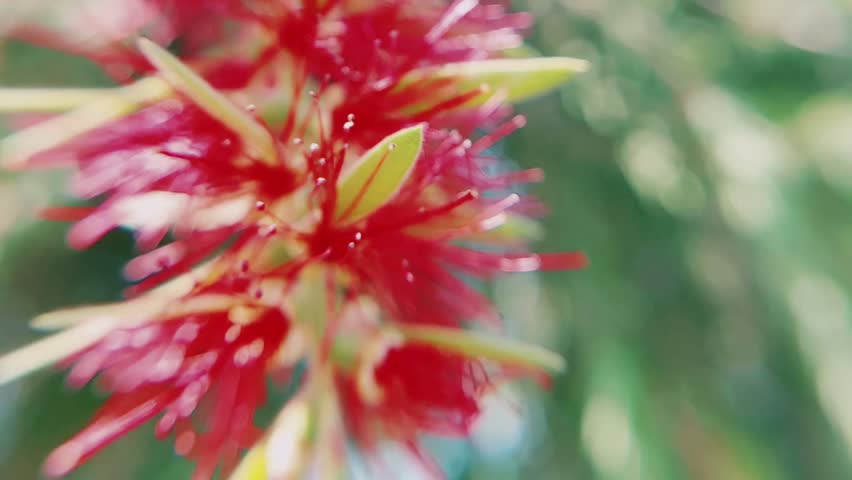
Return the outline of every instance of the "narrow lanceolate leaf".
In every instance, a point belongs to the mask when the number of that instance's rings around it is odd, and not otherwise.
[[[46,331],[58,330],[86,323],[93,319],[110,318],[113,322],[113,327],[120,328],[134,325],[144,320],[151,321],[163,321],[183,315],[187,315],[226,311],[233,307],[234,302],[232,297],[222,294],[213,294],[199,295],[178,302],[166,296],[150,295],[118,303],[77,307],[50,312],[36,317],[31,323],[33,328]]]
[[[394,197],[410,174],[421,151],[423,140],[424,125],[420,124],[400,130],[386,137],[360,157],[353,166],[343,173],[337,184],[337,201],[334,214],[335,221],[340,222],[351,223],[363,218],[378,209]]]
[[[95,343],[109,333],[115,326],[109,317],[93,320],[44,338],[0,357],[0,385],[11,381],[35,371],[53,364]]]
[[[276,419],[267,436],[264,463],[267,476],[262,478],[296,479],[302,477],[311,441],[312,430],[316,421],[316,405],[312,405],[303,397],[297,396],[288,402]]]
[[[521,215],[510,212],[504,212],[505,220],[494,228],[490,230],[473,233],[464,237],[464,240],[501,243],[522,242],[529,242],[541,239],[542,235],[542,228],[539,223],[532,219]]]
[[[14,169],[24,168],[29,157],[60,145],[77,136],[104,125],[112,121],[130,114],[147,104],[165,98],[172,93],[171,87],[160,78],[150,77],[113,91],[86,105],[57,117],[52,118],[0,140],[0,165],[5,168]],[[45,98],[46,102],[57,99]]]
[[[418,325],[416,326],[399,326],[399,330],[408,342],[427,344],[439,349],[471,357],[491,360],[504,365],[510,366],[542,369],[557,373],[563,371],[565,367],[565,360],[558,354],[540,346],[519,342],[512,339],[452,328],[433,326]]]
[[[226,310],[233,305],[233,299],[225,295],[214,294],[196,296],[189,300],[175,301],[189,294],[197,285],[197,280],[214,276],[215,261],[211,260],[198,266],[189,273],[179,276],[151,290],[142,296],[120,302],[95,305],[81,306],[57,310],[39,315],[32,320],[31,327],[40,330],[49,331],[69,328],[86,323],[93,319],[110,318],[114,328],[127,327],[143,320],[149,321],[156,316],[163,320],[183,314],[199,313]]]
[[[316,414],[316,408],[308,403],[303,395],[298,395],[289,400],[263,438],[252,447],[229,478],[229,480],[294,480],[302,478],[310,454],[312,429]]]
[[[587,70],[589,64],[586,60],[564,57],[552,57],[548,58],[513,58],[451,63],[435,68],[425,68],[412,71],[401,80],[400,84],[404,86],[418,81],[440,79],[455,79],[458,91],[471,90],[485,86],[481,95],[473,100],[468,105],[482,103],[493,94],[501,92],[509,102],[521,101],[544,93],[566,82],[578,74]]]
[[[120,89],[116,88],[0,88],[0,113],[19,113],[23,112],[52,113],[67,111],[119,94]]]
[[[230,99],[218,91],[177,58],[155,43],[145,38],[139,38],[137,47],[147,59],[174,88],[188,97],[207,113],[218,120],[241,137],[250,153],[259,160],[272,165],[276,160],[276,148],[274,140],[267,130],[263,127],[243,109],[234,104]]]
[[[268,480],[266,461],[266,447],[265,442],[260,442],[249,450],[242,460],[237,468],[230,476],[229,480]]]

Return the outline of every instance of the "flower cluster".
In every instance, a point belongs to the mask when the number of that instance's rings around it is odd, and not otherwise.
[[[516,192],[518,185],[542,180],[540,169],[512,171],[490,152],[493,145],[526,122],[510,105],[559,85],[585,66],[578,59],[529,57],[521,42],[530,16],[509,12],[503,2],[426,0],[128,0],[114,3],[97,17],[105,32],[84,42],[69,33],[86,15],[67,18],[65,28],[21,25],[12,32],[21,38],[88,56],[126,84],[107,91],[15,91],[18,110],[66,110],[2,140],[0,158],[7,169],[73,166],[72,192],[92,206],[49,208],[45,218],[74,222],[67,239],[73,248],[88,248],[115,227],[132,230],[140,254],[127,263],[124,274],[134,283],[123,302],[50,312],[34,320],[37,327],[62,331],[0,358],[0,383],[56,361],[70,369],[69,384],[80,387],[96,378],[111,395],[89,425],[47,457],[46,474],[65,475],[122,434],[156,417],[156,436],[174,436],[176,451],[197,461],[194,479],[208,479],[216,472],[237,479],[341,476],[348,441],[381,473],[380,445],[393,441],[411,450],[436,477],[441,474],[417,444],[422,434],[466,436],[480,411],[481,399],[499,382],[522,375],[541,377],[561,368],[561,358],[548,351],[503,336],[499,314],[477,285],[502,273],[579,268],[586,260],[577,252],[541,254],[527,250],[531,220],[544,211],[540,202]],[[255,412],[264,402],[270,377],[296,389],[268,429],[254,425]],[[174,44],[177,56],[162,47]]]

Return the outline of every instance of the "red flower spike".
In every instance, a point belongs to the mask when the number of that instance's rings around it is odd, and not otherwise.
[[[299,233],[290,240],[306,244],[309,255],[302,263],[285,262],[270,273],[292,280],[307,262],[338,266],[354,277],[348,288],[376,299],[390,319],[403,323],[460,326],[463,322],[478,319],[496,326],[500,317],[487,299],[455,274],[486,279],[505,271],[531,271],[542,267],[542,257],[527,253],[489,253],[451,244],[453,240],[491,229],[494,219],[505,215],[520,199],[515,193],[495,202],[470,189],[442,204],[434,204],[424,193],[440,194],[463,185],[504,186],[504,179],[493,183],[485,171],[491,159],[470,154],[474,143],[427,130],[430,141],[421,155],[418,148],[407,154],[418,161],[395,181],[401,185],[392,194],[369,208],[354,225],[337,220],[332,206],[337,205],[344,158],[327,146],[308,147],[305,157],[309,159],[326,152],[331,161],[309,163],[316,175],[325,174],[331,181],[317,188],[327,193],[318,200],[323,219],[316,224],[317,231]],[[213,433],[201,444],[197,432],[186,429],[172,406],[180,398],[174,388],[152,389],[141,380],[147,372],[157,370],[145,363],[158,361],[167,353],[169,346],[141,340],[141,350],[126,352],[96,346],[83,353],[76,361],[69,380],[80,386],[102,369],[115,401],[107,404],[105,414],[55,455],[48,464],[48,470],[54,473],[63,471],[54,465],[75,466],[122,432],[164,411],[158,434],[178,428],[178,449],[199,458],[199,478],[207,478],[215,469],[217,456],[235,461],[239,446],[227,446]],[[144,255],[128,264],[127,273],[135,279],[155,273],[139,287],[152,286],[163,279],[185,271],[236,232],[228,229],[206,232],[189,229],[186,238]],[[221,292],[263,298],[252,286],[252,267],[239,257],[262,237],[258,228],[244,225],[239,238],[217,262],[245,279],[234,278],[227,283],[216,281],[208,287],[196,287],[195,294]],[[464,433],[463,428],[477,411],[468,399],[462,416],[433,422],[432,431]],[[228,406],[233,388],[228,386],[226,373],[218,381],[204,380],[205,389],[216,388]],[[140,134],[140,142],[171,142],[182,132],[181,128],[165,133]],[[372,181],[354,184],[359,193],[347,201],[354,205],[376,195],[369,188]],[[242,220],[270,215],[266,201],[252,202]],[[365,178],[376,180],[380,170],[384,174],[387,153],[377,149],[377,161]],[[577,266],[578,255],[546,257],[549,265]],[[406,442],[414,441],[414,432],[424,429],[419,423],[407,420],[399,427],[408,432]],[[221,162],[227,165],[240,154],[234,149]],[[149,194],[129,189],[127,199]],[[214,321],[214,317],[198,317],[201,326]],[[209,191],[226,189],[229,181],[219,187],[211,184]],[[227,132],[222,127],[211,124],[211,132]],[[71,463],[69,452],[83,452]],[[258,182],[254,191],[269,192]],[[111,345],[114,340],[107,338],[97,345]],[[102,438],[91,432],[114,432]],[[424,412],[418,420],[424,424],[429,418]],[[265,373],[259,370],[254,372],[261,381]],[[202,169],[195,178],[206,178]],[[124,195],[123,185],[114,191]],[[459,357],[463,365],[473,362]],[[212,141],[198,145],[217,145]]]
[[[433,478],[443,478],[441,470],[419,444],[419,435],[426,434],[454,437],[466,437],[480,412],[479,397],[492,387],[492,380],[481,363],[463,357],[442,352],[432,347],[417,345],[403,345],[390,349],[371,372],[380,396],[374,399],[368,399],[353,377],[339,374],[338,385],[348,430],[359,446],[368,454],[371,465],[377,471],[381,471],[381,465],[375,453],[383,441],[392,440],[409,450]]]
[[[227,311],[179,317],[135,328],[115,331],[96,344],[74,356],[69,381],[76,386],[83,385],[101,371],[103,386],[113,394],[87,427],[53,452],[45,464],[45,473],[51,476],[63,476],[112,441],[155,416],[163,414],[157,425],[157,435],[163,437],[176,430],[176,447],[182,455],[192,456],[200,463],[194,478],[209,479],[218,463],[234,467],[240,450],[253,444],[260,432],[252,424],[253,411],[265,400],[267,362],[283,342],[289,328],[289,321],[277,310],[266,310],[248,324],[242,325],[229,320]],[[210,410],[202,434],[187,422],[203,402],[209,403]]]
[[[519,46],[530,16],[506,12],[505,3],[470,0],[385,1],[311,0],[278,2],[223,0],[133,0],[146,8],[137,18],[116,20],[94,45],[47,34],[37,39],[151,76],[0,142],[0,164],[11,168],[70,165],[76,168],[71,190],[79,198],[101,200],[96,206],[47,209],[43,217],[74,222],[67,239],[74,248],[88,248],[115,227],[131,229],[141,253],[124,267],[133,299],[114,305],[73,309],[36,319],[44,327],[74,327],[0,358],[0,383],[66,356],[69,384],[79,387],[95,379],[112,395],[88,426],[49,456],[45,473],[64,475],[126,432],[155,417],[157,437],[175,436],[175,451],[196,461],[195,480],[233,471],[244,449],[252,448],[232,480],[310,468],[312,463],[336,471],[342,461],[344,429],[371,457],[383,440],[398,441],[438,477],[441,471],[417,443],[420,433],[466,436],[493,381],[562,370],[565,361],[550,351],[462,329],[476,321],[500,332],[500,314],[477,286],[503,273],[582,268],[587,260],[578,252],[535,254],[525,245],[534,234],[530,218],[545,210],[537,200],[517,193],[519,185],[543,180],[542,170],[507,171],[490,147],[526,123],[508,104],[552,88],[583,67],[570,59],[506,59],[503,50]],[[270,375],[285,375],[299,360],[307,360],[307,378],[282,415],[301,432],[261,431],[252,423]],[[130,38],[141,30],[161,45],[180,39],[183,62],[150,40]],[[388,332],[393,337],[374,352],[373,335]],[[301,438],[313,429],[323,434]]]
[[[165,46],[180,39],[185,56],[195,57],[207,48],[226,40],[226,23],[234,16],[249,18],[251,13],[238,0],[84,0],[75,2],[50,2],[50,8],[64,9],[61,15],[50,15],[60,20],[58,24],[41,25],[37,22],[30,22],[14,25],[8,34],[12,37],[48,48],[57,49],[88,58],[102,66],[106,72],[118,81],[127,81],[132,75],[151,71],[148,62],[136,49],[133,40],[136,36],[143,35]]]
[[[375,370],[376,382],[384,393],[381,402],[383,414],[388,416],[388,422],[401,431],[426,432],[438,434],[463,436],[467,434],[473,421],[479,413],[478,397],[490,384],[483,366],[464,358],[443,353],[432,347],[416,345],[410,345],[389,350],[385,359]]]

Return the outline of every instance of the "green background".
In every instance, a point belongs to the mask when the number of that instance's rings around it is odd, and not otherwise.
[[[491,291],[517,336],[553,347],[567,357],[569,369],[546,391],[522,384],[483,423],[473,442],[431,442],[454,479],[852,479],[852,382],[852,326],[850,312],[852,221],[847,213],[852,203],[852,4],[847,0],[534,0],[515,4],[533,11],[538,21],[529,43],[545,55],[569,55],[591,60],[592,70],[561,90],[518,107],[529,117],[529,125],[503,145],[507,158],[522,165],[545,167],[548,181],[531,189],[553,207],[537,247],[543,251],[583,249],[593,262],[586,271],[513,276],[497,283]],[[129,236],[119,231],[86,252],[72,252],[63,245],[66,226],[34,221],[32,212],[50,201],[67,201],[61,174],[0,174],[0,352],[37,337],[27,327],[28,318],[59,306],[115,299],[123,287],[120,266],[132,253]],[[44,372],[0,389],[0,479],[36,479],[41,460],[52,448],[83,425],[103,397],[93,388],[74,393],[65,387],[60,373]],[[73,475],[72,479],[187,478],[192,466],[172,453],[171,444],[154,441],[150,424],[104,451]],[[108,84],[96,68],[81,60],[10,41],[3,43],[0,84],[78,86]],[[510,412],[523,411],[522,424]]]

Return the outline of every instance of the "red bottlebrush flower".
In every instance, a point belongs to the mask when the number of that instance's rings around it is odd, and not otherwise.
[[[34,7],[31,15],[21,23],[12,26],[7,35],[35,44],[87,57],[102,66],[106,72],[118,80],[127,80],[133,73],[143,73],[150,70],[148,63],[135,47],[135,37],[143,35],[163,45],[180,40],[183,53],[188,57],[195,57],[206,48],[223,40],[226,35],[226,24],[230,19],[247,13],[240,0],[59,0],[40,7]],[[48,7],[53,10],[43,13]]]
[[[539,171],[491,176],[485,173],[495,160],[482,154],[495,141],[523,123],[515,120],[475,143],[456,134],[428,128],[426,149],[418,161],[419,145],[409,158],[393,161],[411,164],[411,178],[403,184],[401,176],[389,180],[403,187],[393,202],[361,221],[334,218],[340,194],[337,183],[351,159],[347,140],[356,138],[361,121],[349,116],[339,137],[324,137],[320,123],[320,144],[293,145],[289,137],[275,143],[265,126],[247,116],[224,125],[195,106],[169,99],[31,159],[33,165],[73,161],[80,167],[74,191],[87,199],[107,193],[108,201],[90,211],[71,210],[71,216],[85,215],[70,232],[71,245],[86,248],[112,228],[122,225],[133,228],[143,251],[155,247],[172,228],[179,241],[135,260],[128,271],[134,280],[165,270],[142,284],[143,288],[185,271],[237,232],[247,230],[246,243],[260,232],[277,233],[305,245],[309,253],[302,260],[341,261],[360,278],[375,278],[380,291],[397,293],[396,305],[409,303],[402,288],[390,289],[400,278],[398,274],[385,278],[381,250],[397,251],[420,272],[408,270],[402,278],[420,274],[449,291],[470,293],[455,300],[458,305],[469,303],[473,309],[487,302],[435,262],[446,262],[476,276],[495,272],[539,269],[540,257],[523,254],[500,257],[456,248],[431,247],[427,239],[437,227],[440,244],[493,228],[506,218],[505,210],[516,206],[516,195],[497,202],[477,198],[481,192],[539,178]],[[320,221],[313,226],[310,214],[294,220],[306,226],[298,232],[281,222],[278,212],[255,212],[255,205],[285,205],[306,195],[316,200]],[[245,136],[251,134],[257,143],[267,142],[266,158],[258,158],[257,145],[250,151]],[[466,317],[471,308],[458,312],[458,308],[445,311],[445,318]],[[363,236],[365,247],[348,256],[350,242],[360,242]],[[426,234],[403,239],[408,230],[425,227]],[[426,298],[445,298],[448,292],[426,291]],[[366,189],[385,181],[366,178]],[[346,201],[355,205],[367,203],[354,196]],[[567,266],[576,267],[576,256],[569,256]],[[404,308],[398,315],[402,317],[418,308]],[[52,218],[62,217],[63,210],[50,211]],[[413,249],[409,255],[398,249],[407,246]],[[371,265],[367,274],[358,264]],[[206,105],[204,109],[214,111],[218,107]],[[387,265],[391,273],[400,267]]]
[[[240,451],[252,445],[262,432],[253,423],[254,410],[265,401],[266,379],[269,361],[282,345],[290,323],[279,309],[264,309],[235,303],[229,308],[211,311],[185,312],[172,317],[167,314],[146,319],[140,326],[115,330],[94,345],[73,356],[68,362],[72,365],[68,382],[79,387],[101,372],[102,385],[112,394],[87,427],[57,449],[48,458],[44,471],[52,477],[65,474],[112,441],[158,415],[156,434],[162,438],[174,432],[177,452],[195,459],[199,463],[193,479],[210,479],[218,463],[226,473],[236,465]],[[194,425],[190,416],[203,406],[210,412],[205,420]],[[240,309],[248,309],[251,321],[238,318]],[[197,296],[183,301],[199,300]]]
[[[359,222],[338,224],[329,219],[332,206],[326,205],[325,219],[309,239],[313,251],[322,254],[324,261],[334,261],[358,280],[353,288],[373,295],[393,318],[400,322],[454,326],[473,320],[498,321],[498,315],[486,298],[457,275],[464,274],[475,279],[488,279],[499,273],[578,268],[585,263],[584,257],[576,253],[541,255],[529,253],[520,240],[506,242],[495,229],[523,216],[513,210],[522,205],[519,195],[506,192],[513,184],[539,180],[542,173],[536,169],[495,175],[487,173],[495,159],[484,155],[484,150],[501,136],[512,131],[504,128],[475,142],[440,131],[426,130],[426,145],[394,199]],[[329,177],[331,195],[325,194],[326,204],[333,204],[336,199],[333,162],[314,171],[315,176]],[[523,124],[519,118],[509,123],[513,129]],[[464,246],[458,242],[478,244],[486,249]],[[502,197],[489,195],[491,190],[504,193]]]
[[[174,225],[177,231],[211,232],[230,230],[254,209],[257,198],[277,198],[291,193],[297,186],[293,174],[283,165],[273,166],[244,157],[240,138],[195,106],[175,100],[168,100],[149,107],[60,147],[34,156],[31,161],[34,166],[56,166],[69,161],[79,169],[72,181],[72,193],[81,198],[89,199],[107,195],[109,199],[89,212],[70,232],[69,241],[75,248],[87,248],[108,231],[120,225],[134,228],[141,248],[146,251],[157,245]],[[207,222],[201,220],[198,213],[218,204],[231,207],[210,211]],[[62,211],[52,211],[54,217],[61,216]],[[247,198],[246,192],[254,192]]]
[[[297,58],[309,60],[305,64],[310,74],[362,90],[397,81],[403,75],[416,67],[490,58],[502,51],[520,46],[523,42],[519,32],[531,24],[527,13],[507,13],[502,5],[496,3],[482,4],[477,0],[437,0],[384,2],[380,1],[356,2],[326,2],[313,0],[286,12],[277,20],[278,44]]]
[[[111,397],[91,424],[50,456],[45,471],[61,476],[125,432],[158,415],[158,436],[175,432],[178,451],[199,461],[194,479],[208,479],[218,466],[230,473],[242,450],[255,445],[232,478],[245,480],[249,468],[275,479],[309,467],[334,470],[342,455],[344,431],[370,451],[383,439],[401,442],[422,458],[416,439],[422,433],[465,435],[479,411],[478,399],[489,384],[484,365],[497,365],[499,373],[562,368],[561,359],[550,352],[462,329],[469,322],[483,322],[499,331],[499,315],[474,283],[507,272],[579,268],[586,261],[580,253],[534,254],[516,229],[538,210],[538,203],[513,191],[517,185],[542,180],[540,170],[506,171],[488,151],[493,144],[525,123],[522,117],[507,119],[509,101],[526,98],[562,82],[582,65],[566,59],[496,59],[499,50],[516,45],[527,16],[507,13],[501,4],[470,0],[415,2],[353,1],[257,2],[146,2],[158,14],[176,8],[166,30],[178,35],[197,29],[186,5],[215,4],[216,24],[226,16],[253,51],[182,62],[151,41],[139,40],[140,55],[159,73],[106,95],[98,101],[15,134],[0,145],[5,166],[15,168],[72,164],[77,170],[71,186],[75,196],[102,201],[94,207],[58,208],[45,212],[48,218],[74,220],[68,243],[86,249],[114,227],[130,228],[142,253],[125,268],[134,298],[117,305],[60,312],[39,322],[74,327],[0,359],[0,382],[67,356],[72,385],[82,385],[98,375]],[[271,430],[263,433],[252,425],[253,412],[263,400],[267,375],[305,359],[306,378]],[[231,61],[248,62],[236,75],[218,76]],[[352,322],[348,310],[365,305],[375,306]],[[317,89],[305,107],[303,91],[313,83]],[[376,355],[374,333],[386,335]]]
[[[426,434],[455,437],[466,437],[480,412],[479,398],[491,385],[485,367],[479,362],[462,356],[444,352],[433,347],[413,344],[407,344],[390,348],[376,365],[368,366],[368,371],[355,376],[340,373],[337,381],[347,429],[377,469],[382,466],[375,455],[382,442],[393,441],[411,450],[414,455],[434,477],[441,477],[440,469],[418,445],[419,435]]]
[[[381,391],[380,410],[389,423],[404,430],[408,427],[410,431],[462,436],[467,434],[472,422],[479,412],[478,398],[489,383],[483,366],[462,356],[449,354],[430,346],[406,345],[391,349],[374,371],[375,381]]]
[[[480,84],[463,86],[451,78],[430,78],[426,81],[417,72],[452,62],[464,62],[499,57],[502,51],[521,46],[521,32],[531,24],[527,13],[508,13],[502,4],[472,0],[430,0],[426,1],[370,2],[330,2],[308,1],[268,22],[278,33],[278,44],[270,46],[268,50],[282,49],[291,55],[302,77],[293,81],[297,92],[309,77],[345,89],[344,100],[332,111],[333,127],[338,135],[350,114],[361,120],[357,137],[369,146],[383,137],[413,123],[432,122],[441,114],[453,111],[481,96]],[[483,126],[482,115],[470,121],[446,126],[468,130]],[[384,112],[381,116],[373,115],[377,111]]]

